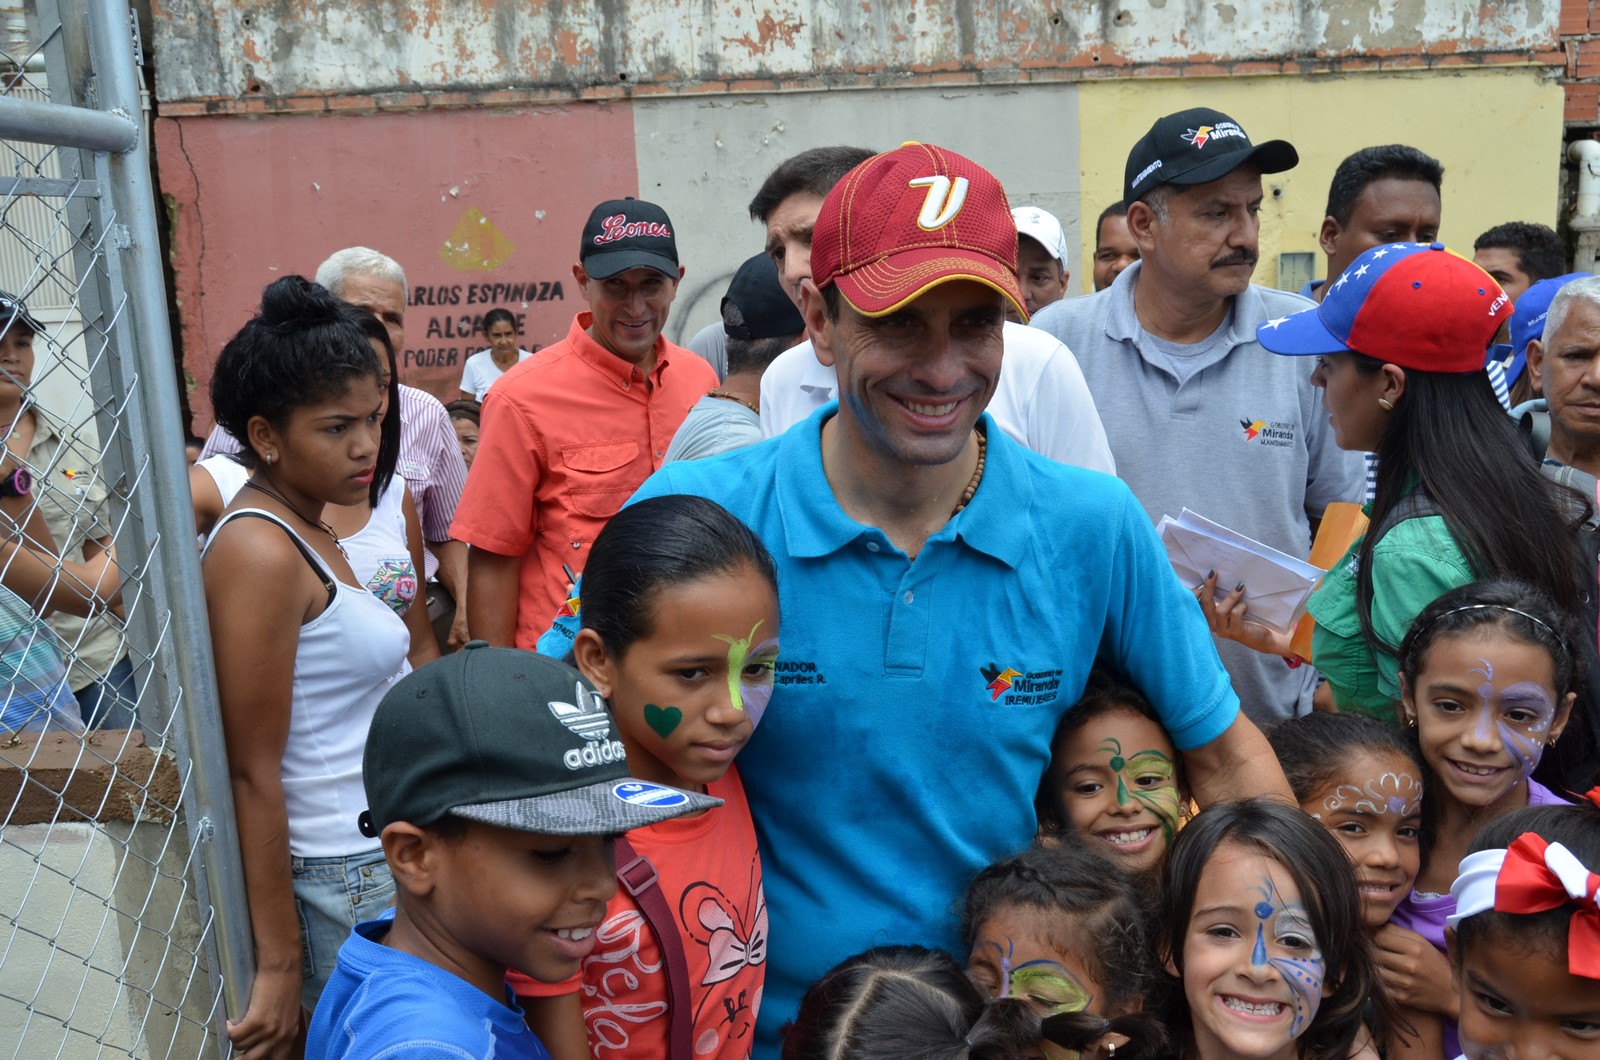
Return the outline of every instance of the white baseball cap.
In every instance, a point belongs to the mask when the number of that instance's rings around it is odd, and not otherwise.
[[[1064,269],[1067,265],[1067,250],[1064,230],[1059,220],[1052,214],[1036,206],[1027,205],[1012,208],[1011,212],[1019,234],[1033,239],[1042,245],[1048,253],[1058,261]]]

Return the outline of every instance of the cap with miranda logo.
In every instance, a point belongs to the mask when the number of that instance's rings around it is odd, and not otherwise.
[[[813,280],[820,289],[834,283],[849,305],[866,317],[881,317],[895,311],[935,286],[954,280],[970,280],[992,288],[1010,300],[1024,321],[1028,316],[1017,276],[1017,228],[1000,181],[976,162],[937,146],[912,142],[864,161],[849,172],[826,196],[814,227],[811,260]]]
[[[1161,185],[1193,186],[1223,178],[1245,163],[1253,163],[1263,175],[1286,171],[1299,164],[1297,150],[1285,140],[1271,140],[1255,146],[1241,125],[1221,112],[1207,108],[1194,108],[1159,118],[1131,150],[1125,168],[1124,203],[1131,204]]]

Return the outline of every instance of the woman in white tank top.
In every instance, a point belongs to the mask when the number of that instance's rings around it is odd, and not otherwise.
[[[404,619],[412,642],[407,658],[413,669],[439,657],[438,642],[429,623],[426,607],[412,607],[421,589],[418,571],[422,570],[423,543],[419,517],[405,479],[396,477],[371,505],[366,500],[351,506],[325,506],[324,517],[340,539],[357,582],[364,585]],[[203,545],[222,513],[247,483],[250,473],[232,454],[219,454],[197,462],[190,470],[190,482],[198,532]]]
[[[390,905],[394,893],[380,844],[361,835],[355,821],[365,806],[360,764],[371,717],[386,688],[406,671],[409,634],[400,616],[359,581],[337,532],[325,519],[330,506],[374,504],[393,476],[398,450],[398,406],[384,395],[387,339],[381,324],[300,277],[277,280],[264,291],[261,311],[224,348],[210,386],[217,421],[244,443],[243,458],[252,471],[208,538],[202,566],[257,965],[248,1008],[228,1029],[236,1050],[269,1053],[294,1041],[304,1007],[313,1008],[350,927]]]

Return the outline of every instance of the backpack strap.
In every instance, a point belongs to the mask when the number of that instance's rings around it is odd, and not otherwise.
[[[1438,507],[1424,490],[1418,488],[1408,494],[1385,516],[1380,525],[1369,532],[1372,537],[1372,546],[1375,550],[1379,542],[1399,523],[1412,518],[1440,514]]]
[[[693,1011],[685,951],[679,929],[660,886],[656,869],[646,856],[639,855],[623,835],[615,841],[618,882],[636,902],[656,937],[666,973],[669,1032],[667,1060],[693,1060]]]

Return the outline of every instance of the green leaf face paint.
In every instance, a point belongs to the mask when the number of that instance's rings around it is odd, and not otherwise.
[[[1099,751],[1111,754],[1108,765],[1116,780],[1116,801],[1119,806],[1137,804],[1151,811],[1160,821],[1164,836],[1170,843],[1181,817],[1181,803],[1175,782],[1176,770],[1172,759],[1160,750],[1148,749],[1124,757],[1119,739],[1108,738],[1100,746]],[[1134,781],[1131,789],[1128,782],[1130,778]]]
[[[730,701],[736,709],[749,713],[753,725],[758,724],[770,700],[778,651],[778,642],[774,637],[756,644],[755,638],[762,624],[759,620],[746,637],[737,639],[718,634],[715,638],[728,644],[727,678]]]

